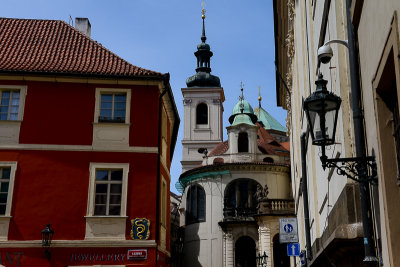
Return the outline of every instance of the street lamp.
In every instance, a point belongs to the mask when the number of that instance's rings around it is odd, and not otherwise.
[[[353,87],[357,79],[355,71],[351,67],[352,93],[354,90],[353,99],[353,114],[356,143],[357,157],[347,158],[333,158],[329,159],[326,155],[325,147],[334,144],[338,113],[341,102],[341,98],[330,92],[327,91],[326,86],[327,82],[320,72],[316,83],[317,87],[316,91],[304,100],[303,106],[307,119],[313,145],[321,146],[322,154],[320,157],[323,169],[330,168],[335,168],[338,174],[349,178],[359,183],[360,187],[360,195],[362,218],[364,237],[364,245],[365,255],[364,262],[369,265],[375,266],[377,261],[373,246],[373,236],[372,223],[370,214],[369,183],[377,184],[377,175],[375,157],[366,155],[364,143],[362,114],[356,101],[359,99],[359,87],[356,91]],[[328,63],[333,55],[328,43],[318,49],[318,58],[320,63]],[[352,58],[353,47],[346,41],[335,40],[329,43],[337,43],[342,44],[348,47]]]
[[[338,175],[343,175],[358,182],[376,182],[376,165],[374,156],[347,158],[337,158],[329,159],[326,155],[325,147],[335,143],[335,136],[337,124],[338,113],[341,103],[341,98],[333,93],[328,91],[326,87],[327,81],[323,79],[323,76],[320,72],[318,79],[315,83],[317,86],[316,91],[304,100],[303,107],[306,114],[312,140],[312,144],[321,147],[322,153],[320,157],[323,169],[336,167]],[[370,172],[361,167],[364,163],[370,168]],[[342,163],[342,165],[338,165],[337,163]]]
[[[257,263],[259,267],[266,267],[267,265],[267,261],[268,257],[265,251],[264,252],[262,256],[259,252],[258,256],[256,256]]]
[[[323,79],[323,76],[320,72],[318,79],[315,83],[317,86],[316,91],[305,100],[303,105],[311,131],[312,141],[313,145],[322,146],[330,145],[334,144],[338,112],[341,104],[341,98],[328,91],[326,87],[327,81]]]
[[[48,223],[45,229],[41,231],[42,243],[42,248],[46,249],[45,250],[45,255],[48,261],[49,260],[50,260],[51,253],[50,252],[48,249],[50,247],[54,233],[54,232],[55,231],[50,228],[50,224]]]

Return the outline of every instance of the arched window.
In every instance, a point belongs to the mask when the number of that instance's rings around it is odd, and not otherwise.
[[[263,162],[270,163],[274,163],[274,160],[270,157],[265,157],[263,160]]]
[[[258,182],[254,180],[245,178],[241,178],[233,181],[228,184],[225,190],[224,197],[224,217],[248,216],[256,215],[256,209],[258,202],[256,194]]]
[[[247,152],[249,151],[248,144],[248,134],[245,132],[240,132],[238,138],[238,152]]]
[[[194,185],[189,187],[187,194],[186,205],[186,225],[194,223],[203,222],[205,221],[205,192],[203,188],[198,185]]]
[[[223,164],[224,163],[224,159],[222,158],[216,158],[213,160],[213,164]]]
[[[201,103],[197,106],[196,111],[196,124],[208,124],[208,108],[207,104],[203,103]]]

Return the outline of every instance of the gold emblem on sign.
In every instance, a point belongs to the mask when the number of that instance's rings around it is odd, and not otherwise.
[[[143,218],[138,218],[131,220],[132,227],[131,228],[131,238],[133,239],[146,240],[149,238],[150,234],[150,228],[149,230],[150,224],[150,220]]]

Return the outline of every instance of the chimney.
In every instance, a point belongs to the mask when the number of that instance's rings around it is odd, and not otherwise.
[[[75,20],[75,28],[90,38],[91,34],[91,25],[88,18],[80,18],[76,17]]]

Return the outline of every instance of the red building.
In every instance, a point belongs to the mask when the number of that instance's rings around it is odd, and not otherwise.
[[[86,19],[77,19],[75,28],[62,21],[0,18],[0,264],[8,266],[91,266],[96,265],[131,266],[167,266],[170,253],[169,220],[170,165],[174,150],[180,120],[177,111],[169,82],[169,75],[136,67],[111,52],[90,38],[90,22]],[[48,223],[54,232],[51,244],[43,242],[41,234]]]

